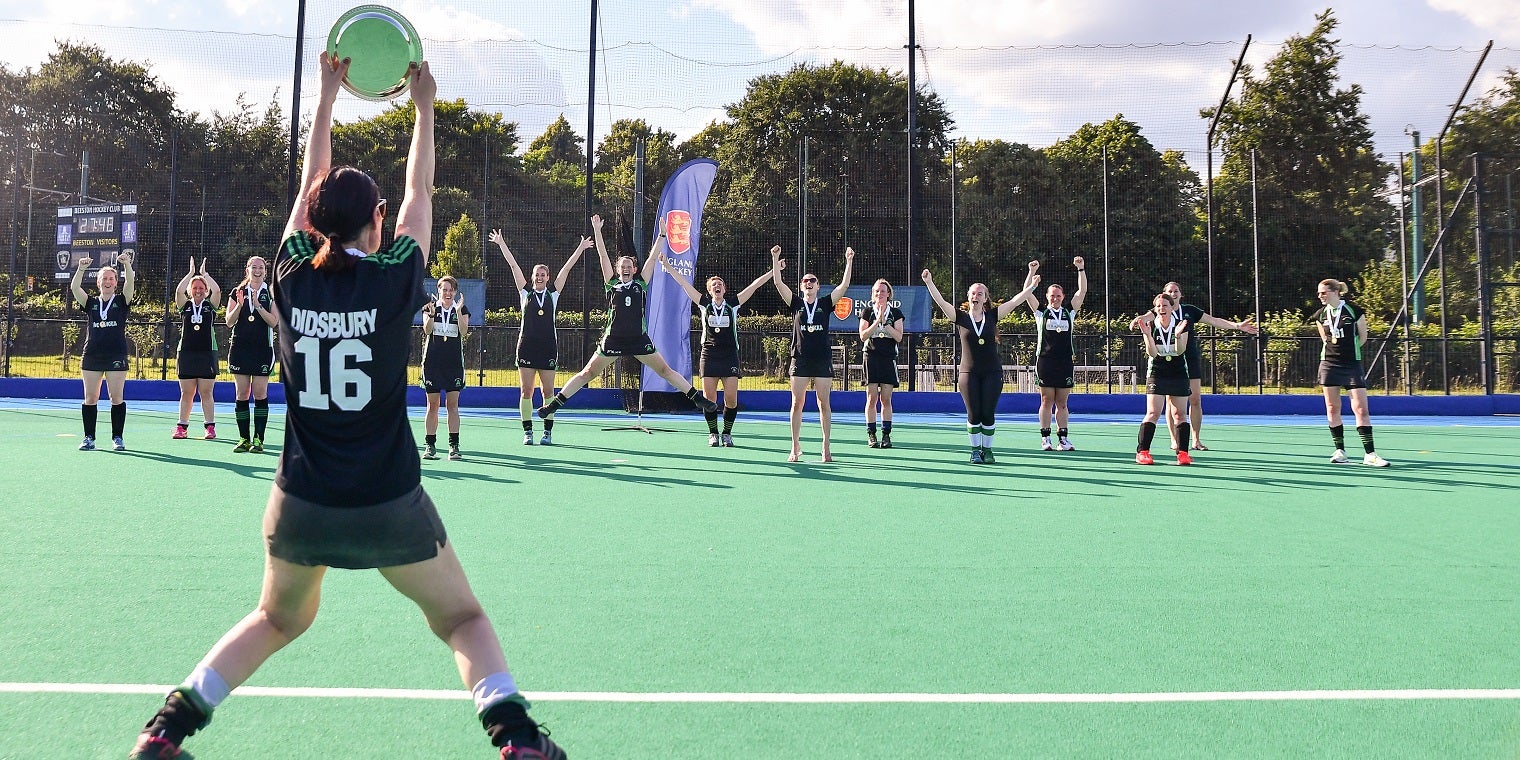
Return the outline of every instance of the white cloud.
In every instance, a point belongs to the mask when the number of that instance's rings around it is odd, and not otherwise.
[[[1513,0],[1426,0],[1429,6],[1435,10],[1458,14],[1479,29],[1493,34],[1495,38],[1513,41],[1520,40],[1520,4]]]

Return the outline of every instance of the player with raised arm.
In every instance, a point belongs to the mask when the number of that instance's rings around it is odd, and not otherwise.
[[[654,371],[705,413],[715,409],[716,405],[701,395],[688,380],[672,369],[655,348],[647,332],[646,303],[648,282],[666,239],[664,223],[661,219],[657,237],[641,270],[632,256],[618,258],[615,270],[606,250],[599,225],[593,227],[595,242],[604,278],[608,301],[609,321],[596,353],[583,369],[569,380],[563,389],[536,411],[539,416],[546,419],[560,408],[604,368],[618,357],[631,355]]]
[[[723,423],[721,435],[718,428],[718,413],[716,409],[704,413],[709,431],[708,446],[733,447],[732,429],[738,413],[738,387],[741,374],[737,329],[739,309],[752,298],[757,289],[770,279],[780,259],[773,259],[772,268],[761,275],[736,295],[727,292],[725,280],[715,274],[706,280],[706,293],[699,293],[686,277],[675,271],[662,250],[659,255],[661,266],[698,308],[702,331],[701,349],[697,373],[703,380],[703,396],[716,404],[720,381],[723,389]]]
[[[126,410],[124,391],[128,360],[126,328],[130,314],[130,304],[135,292],[135,275],[130,254],[122,253],[116,258],[123,270],[120,276],[113,267],[102,267],[96,274],[97,295],[88,295],[82,285],[84,273],[94,261],[86,256],[78,261],[71,282],[71,291],[86,316],[85,344],[80,358],[84,397],[81,406],[83,437],[79,449],[85,451],[95,450],[96,423],[101,384],[103,379],[111,402],[110,417],[112,444],[115,451],[125,451],[123,436]]]
[[[1028,295],[1027,302],[1035,320],[1037,339],[1036,377],[1041,398],[1039,417],[1042,450],[1072,451],[1076,448],[1069,439],[1069,396],[1075,381],[1075,349],[1073,337],[1077,316],[1085,300],[1088,288],[1084,257],[1078,256],[1072,259],[1077,272],[1078,288],[1066,306],[1063,286],[1052,282],[1046,289],[1046,307],[1041,307],[1036,296]],[[1052,416],[1056,424],[1057,442],[1052,444],[1051,438]]]
[[[275,261],[275,303],[279,316],[281,374],[288,401],[286,436],[264,520],[266,567],[259,605],[223,636],[146,725],[129,759],[152,760],[181,756],[181,741],[207,725],[219,704],[269,657],[305,632],[316,618],[323,579],[329,568],[378,568],[384,579],[419,606],[433,632],[452,649],[464,684],[471,689],[478,715],[500,757],[516,760],[564,760],[566,754],[534,723],[507,667],[496,633],[472,591],[433,504],[420,485],[420,463],[406,409],[407,374],[413,318],[427,298],[422,285],[432,228],[435,84],[426,61],[409,70],[416,121],[405,169],[406,187],[391,245],[380,245],[388,206],[370,176],[350,166],[331,168],[332,102],[349,63],[320,55],[320,90],[305,155],[302,184]],[[321,756],[322,752],[307,746],[299,754]]]
[[[984,283],[973,283],[967,290],[967,310],[960,310],[944,299],[933,281],[931,272],[926,269],[920,274],[931,297],[946,318],[955,325],[960,345],[960,355],[958,385],[967,413],[967,429],[971,447],[970,462],[974,464],[994,463],[993,442],[996,431],[996,412],[1003,385],[1003,370],[997,342],[997,323],[1023,303],[1039,284],[1038,262],[1030,262],[1023,291],[994,308],[990,309],[989,290]]]
[[[545,401],[555,392],[558,363],[556,322],[558,301],[570,273],[584,252],[593,246],[592,238],[584,237],[551,282],[548,265],[540,263],[533,267],[531,287],[498,229],[490,231],[489,240],[497,245],[510,268],[520,297],[521,319],[516,351],[520,380],[519,412],[524,433],[523,445],[532,445],[534,441],[533,418],[533,392],[536,383]],[[540,445],[552,445],[553,414],[544,418],[544,430]],[[599,215],[592,215],[591,220],[592,227],[599,231],[603,223]]]
[[[800,296],[796,298],[780,276],[786,265],[780,260],[781,248],[775,245],[772,250],[772,283],[792,313],[793,326],[790,353],[791,398],[790,415],[791,449],[788,462],[798,462],[802,455],[800,437],[803,410],[807,391],[813,389],[818,405],[822,438],[820,462],[833,462],[830,447],[831,427],[832,350],[829,338],[829,317],[833,312],[835,302],[846,295],[850,283],[855,250],[847,247],[845,251],[845,266],[841,281],[829,294],[821,296],[819,280],[815,274],[805,272],[799,281]]]

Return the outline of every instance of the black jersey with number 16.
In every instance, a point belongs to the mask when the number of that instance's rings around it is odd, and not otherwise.
[[[407,373],[413,318],[428,298],[423,288],[424,256],[414,239],[401,235],[389,246],[356,261],[350,270],[338,273],[319,271],[312,266],[318,240],[308,233],[298,231],[287,237],[276,257],[275,302],[280,317],[279,334],[280,371],[287,402],[286,437],[275,481],[284,492],[335,508],[367,506],[405,495],[420,485],[420,463],[406,409]]]

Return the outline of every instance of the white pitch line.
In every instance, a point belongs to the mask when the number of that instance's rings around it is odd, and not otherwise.
[[[1148,703],[1310,701],[1441,700],[1520,700],[1520,689],[1365,689],[1361,690],[1320,690],[1094,693],[768,693],[599,692],[548,691],[523,693],[530,701],[644,703],[769,703],[792,704],[999,704]],[[264,697],[354,699],[470,700],[470,693],[462,690],[243,686],[236,691],[238,695]],[[135,684],[44,683],[0,682],[0,693],[149,694],[164,694],[174,687],[167,685]]]

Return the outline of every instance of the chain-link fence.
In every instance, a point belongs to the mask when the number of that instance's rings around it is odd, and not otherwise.
[[[660,183],[678,161],[704,154],[720,158],[720,174],[709,201],[696,280],[719,273],[736,291],[767,270],[771,245],[784,247],[792,280],[804,270],[837,281],[847,246],[858,251],[853,281],[918,285],[918,269],[930,268],[947,297],[958,301],[969,282],[986,282],[999,299],[1018,290],[1027,260],[1041,260],[1044,282],[1076,288],[1074,255],[1086,258],[1089,286],[1076,359],[1090,389],[1125,386],[1122,368],[1142,366],[1138,339],[1123,327],[1170,279],[1215,316],[1263,323],[1263,339],[1204,329],[1201,334],[1215,390],[1250,392],[1310,388],[1318,340],[1305,322],[1319,278],[1345,279],[1374,319],[1375,383],[1393,392],[1485,389],[1514,389],[1515,298],[1513,159],[1487,163],[1479,218],[1453,200],[1472,167],[1450,155],[1439,177],[1427,154],[1423,195],[1397,187],[1411,170],[1405,123],[1437,131],[1478,57],[1475,50],[1342,46],[1341,79],[1362,85],[1381,176],[1348,189],[1346,202],[1305,203],[1304,177],[1334,169],[1321,149],[1204,147],[1202,110],[1216,103],[1240,43],[967,49],[921,46],[915,162],[909,165],[900,46],[809,48],[747,58],[710,39],[697,57],[653,23],[598,51],[593,210],[607,217],[611,254],[644,253]],[[11,375],[67,374],[62,321],[76,317],[54,246],[58,207],[94,200],[138,205],[138,323],[151,357],[172,357],[176,326],[162,308],[188,259],[203,260],[225,288],[239,281],[246,258],[274,251],[288,211],[293,37],[202,33],[169,40],[156,30],[68,26],[48,61],[6,61],[3,82],[17,106],[0,115],[0,156],[6,161],[0,218],[15,220],[0,252],[10,257],[12,337],[5,359]],[[489,316],[471,339],[472,383],[514,385],[516,290],[508,269],[484,235],[498,227],[525,268],[541,261],[556,271],[588,227],[582,170],[529,144],[563,115],[583,138],[588,51],[528,40],[436,40],[423,28],[424,43],[441,83],[434,251],[461,215],[474,221]],[[383,188],[399,188],[408,111],[340,97],[334,154],[372,172]],[[562,297],[562,366],[579,366],[599,329],[600,276],[587,260]],[[763,88],[799,71],[878,72],[884,83],[858,82],[883,107],[844,118],[827,88],[766,99]],[[300,121],[314,106],[314,67],[328,27],[347,6],[310,2],[300,57]],[[954,354],[943,331],[916,337],[904,353],[932,388],[945,389]],[[778,331],[773,326],[742,331],[746,375],[775,374]],[[1448,220],[1442,267],[1427,273],[1421,314],[1400,315],[1421,261]],[[616,138],[646,136],[645,218],[636,217],[631,155]],[[967,83],[1029,105],[994,118],[966,95]],[[1005,365],[1027,366],[1031,335],[1016,325],[1004,327]],[[1520,49],[1492,51],[1480,87],[1520,61]],[[745,311],[763,316],[781,312],[778,294],[764,285]],[[37,34],[28,22],[0,21],[7,37]],[[146,359],[133,372],[173,377],[172,369]],[[855,340],[840,335],[840,363],[859,354]],[[1258,43],[1250,59],[1259,66],[1278,46]],[[1219,81],[1204,98],[1193,85],[1199,77]],[[232,83],[204,78],[231,69]],[[1063,115],[1033,104],[1061,103]]]

